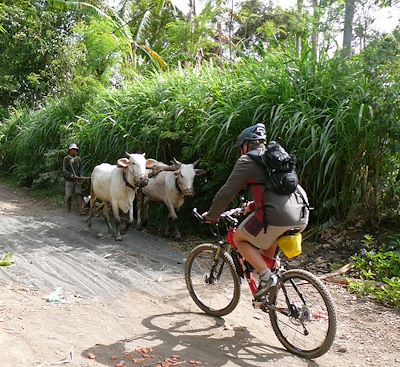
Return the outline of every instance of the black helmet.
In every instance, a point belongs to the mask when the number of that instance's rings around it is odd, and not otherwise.
[[[243,145],[245,141],[256,141],[265,140],[266,138],[266,132],[265,125],[261,123],[257,123],[256,125],[253,125],[243,130],[239,135],[236,144],[239,148]]]

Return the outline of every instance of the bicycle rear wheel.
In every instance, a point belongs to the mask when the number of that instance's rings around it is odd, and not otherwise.
[[[241,282],[232,259],[230,255],[220,247],[212,244],[202,244],[193,249],[186,260],[185,273],[185,278],[187,287],[190,294],[195,303],[206,313],[212,316],[223,316],[228,314],[234,310],[240,300]]]
[[[293,269],[284,273],[277,287],[271,290],[269,299],[274,308],[269,308],[269,313],[271,324],[276,335],[279,340],[287,350],[302,357],[310,359],[319,357],[326,353],[332,345],[336,334],[337,322],[337,318],[334,303],[325,285],[314,275],[304,270],[297,270]]]

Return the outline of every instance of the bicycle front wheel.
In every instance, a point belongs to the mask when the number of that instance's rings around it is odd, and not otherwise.
[[[230,255],[219,246],[211,244],[202,244],[193,249],[186,260],[185,273],[185,278],[187,287],[190,294],[195,303],[206,313],[212,316],[223,316],[228,314],[234,310],[238,303],[240,298],[240,290],[241,281],[232,259]]]
[[[326,287],[323,282],[314,275],[307,271],[294,269],[284,273],[278,286],[271,291],[270,296],[270,303],[269,314],[273,329],[277,337],[284,347],[290,352],[309,359],[320,357],[328,351],[332,345],[336,334],[337,322],[336,312],[333,300]]]

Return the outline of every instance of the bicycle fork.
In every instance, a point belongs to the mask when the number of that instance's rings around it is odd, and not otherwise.
[[[213,261],[213,263],[210,270],[210,274],[206,276],[205,282],[208,284],[212,285],[217,283],[221,276],[223,269],[224,264],[223,260],[222,263],[220,260],[222,251],[226,251],[220,246],[219,246],[215,254]]]

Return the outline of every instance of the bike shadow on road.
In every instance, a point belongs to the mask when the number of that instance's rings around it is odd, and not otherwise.
[[[134,352],[146,348],[151,348],[150,354],[152,359],[145,359],[143,365],[156,366],[174,355],[179,356],[180,366],[185,367],[194,365],[192,361],[199,361],[204,366],[220,367],[225,366],[252,367],[269,365],[282,367],[289,366],[296,366],[319,367],[317,362],[300,358],[289,353],[283,349],[260,341],[245,328],[236,330],[225,325],[225,320],[221,318],[214,318],[200,313],[186,312],[174,312],[155,315],[145,318],[141,323],[148,331],[125,340],[121,340],[109,345],[98,344],[82,352],[85,357],[90,353],[96,354],[96,361],[107,366],[116,366],[116,361],[125,360],[127,366],[135,366],[141,364],[134,364],[131,359],[141,357],[141,353]]]

